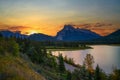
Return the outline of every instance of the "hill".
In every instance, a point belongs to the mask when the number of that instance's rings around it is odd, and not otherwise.
[[[119,40],[120,42],[120,29],[106,36],[105,38],[108,38],[114,40]]]
[[[40,41],[54,41],[55,40],[54,37],[50,36],[40,33],[37,33],[29,35],[29,37],[27,37],[31,40]]]
[[[24,59],[24,57],[22,57],[20,52],[19,51],[20,49],[18,44],[12,39],[5,39],[1,37],[0,38],[0,80],[45,80],[43,76],[42,78],[41,74],[39,74],[32,68],[32,64],[33,66],[34,64],[31,63],[33,62]]]
[[[95,42],[109,44],[120,44],[120,29],[108,35],[98,39],[92,40]]]
[[[120,43],[120,29],[104,37],[107,41],[109,40],[111,42],[116,43]]]
[[[25,61],[21,58],[9,56],[0,56],[0,64],[1,62],[0,67],[0,80],[45,80],[44,77],[43,77],[39,74],[34,71],[30,66],[28,63],[28,62]]]

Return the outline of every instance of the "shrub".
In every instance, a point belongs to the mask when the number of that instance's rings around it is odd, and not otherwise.
[[[0,54],[5,55],[9,53],[10,53],[14,56],[18,56],[19,54],[19,46],[14,40],[10,40],[0,39]]]

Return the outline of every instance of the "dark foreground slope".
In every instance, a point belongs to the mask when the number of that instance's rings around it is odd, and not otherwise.
[[[37,73],[31,68],[27,62],[22,59],[17,57],[7,56],[0,56],[0,80],[45,80],[41,75]]]
[[[43,76],[42,78],[41,74],[39,74],[32,68],[32,64],[33,65],[31,61],[27,61],[28,59],[26,60],[22,57],[20,52],[19,51],[20,47],[19,49],[19,45],[14,41],[15,40],[9,39],[10,40],[6,39],[0,37],[0,80],[45,80]]]

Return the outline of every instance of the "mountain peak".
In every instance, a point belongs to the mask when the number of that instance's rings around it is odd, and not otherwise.
[[[71,30],[75,29],[72,25],[68,24],[69,25],[64,25],[63,31],[64,30]]]

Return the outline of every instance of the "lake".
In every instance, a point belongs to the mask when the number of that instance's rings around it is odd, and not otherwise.
[[[88,53],[92,55],[94,58],[95,63],[94,64],[94,69],[98,63],[99,64],[100,68],[107,73],[111,73],[112,72],[114,68],[119,68],[120,70],[120,60],[119,62],[120,56],[120,46],[115,46],[101,45],[95,45],[90,47],[93,47],[93,49],[80,50],[72,51],[52,51],[52,54],[56,56],[58,56],[60,52],[63,56],[67,56],[69,58],[73,58],[75,63],[78,64],[82,65],[85,57]]]

